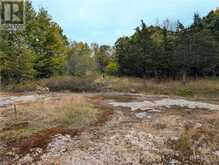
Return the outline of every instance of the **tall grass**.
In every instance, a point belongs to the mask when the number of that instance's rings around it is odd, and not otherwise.
[[[215,98],[219,97],[219,80],[215,79],[209,80],[211,79],[206,79],[194,80],[188,81],[186,85],[185,85],[180,81],[172,81],[174,80],[166,81],[159,81],[151,79],[147,79],[145,80],[137,78],[124,77],[120,78],[116,77],[108,77],[104,79],[103,78],[101,83],[104,84],[105,89],[109,91],[113,91],[130,92],[133,88],[136,92],[149,94],[170,95],[188,97],[211,97],[211,98],[215,97]]]
[[[172,81],[174,80],[166,81],[159,81],[151,79],[146,79],[146,80],[138,78],[124,77],[114,77],[108,76],[104,78],[99,76],[79,77],[71,77],[67,76],[65,77],[54,77],[49,79],[41,80],[37,82],[27,82],[22,84],[18,84],[14,86],[9,88],[12,91],[34,91],[37,85],[40,85],[44,87],[48,87],[52,91],[62,91],[85,92],[132,92],[134,91],[140,93],[152,94],[167,95],[171,95],[187,97],[206,97],[215,98],[219,97],[219,79],[204,79],[194,80],[188,81],[185,86],[181,81]]]
[[[46,100],[24,105],[17,105],[17,117],[15,118],[12,111],[5,110],[3,114],[8,116],[7,120],[0,123],[0,130],[7,130],[5,131],[0,131],[0,138],[3,140],[18,139],[24,137],[29,136],[40,131],[48,129],[57,127],[72,128],[82,128],[97,122],[100,118],[104,111],[97,109],[90,104],[84,96],[75,94],[62,94],[57,100],[51,99],[53,100]],[[20,125],[22,123],[28,123],[23,127],[17,128],[17,125]]]
[[[93,122],[97,122],[99,117],[100,117],[102,112],[99,110],[95,108],[85,100],[86,99],[80,96],[77,96],[77,97],[72,100],[73,99],[65,99],[65,101],[58,105],[55,109],[56,112],[55,117],[56,117],[55,121],[56,123],[60,123],[62,125],[72,125],[78,127],[84,127],[92,123]]]

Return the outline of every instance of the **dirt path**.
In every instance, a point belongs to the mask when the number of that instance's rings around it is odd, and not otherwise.
[[[80,134],[75,136],[55,134],[44,152],[41,148],[35,148],[28,154],[22,157],[18,157],[16,161],[19,164],[31,164],[48,165],[52,164],[71,165],[149,165],[168,164],[175,165],[188,163],[186,164],[211,164],[216,165],[219,161],[219,136],[218,132],[219,124],[219,111],[217,111],[218,105],[214,104],[210,104],[185,100],[181,98],[168,98],[164,96],[146,96],[142,95],[112,94],[101,96],[87,95],[91,102],[103,109],[111,109],[113,113],[109,120],[102,124],[88,128]]]

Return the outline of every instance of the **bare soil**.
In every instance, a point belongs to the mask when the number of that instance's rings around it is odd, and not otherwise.
[[[180,164],[196,165],[200,164],[207,165],[211,164],[215,165],[219,164],[219,110],[212,110],[212,107],[217,107],[217,102],[205,103],[204,101],[200,102],[186,100],[184,103],[193,103],[199,106],[186,107],[185,104],[181,104],[182,98],[173,98],[165,96],[150,96],[134,94],[117,94],[112,93],[103,95],[97,94],[83,94],[87,99],[87,101],[96,107],[104,111],[103,115],[93,124],[83,129],[69,128],[55,128],[44,130],[10,145],[10,149],[6,146],[0,144],[1,148],[7,148],[7,154],[2,155],[2,161],[6,164],[50,164],[73,165],[103,165],[107,164],[111,165],[161,165],[165,164],[182,165]],[[155,103],[164,99],[172,99],[176,101],[177,105],[167,106],[157,106],[144,107],[149,105],[147,104],[136,108],[136,103],[149,102]],[[135,110],[131,109],[134,102]],[[19,129],[16,124],[13,129]],[[199,107],[204,104],[204,108]],[[205,107],[209,105],[209,109]],[[8,129],[12,129],[10,126]]]

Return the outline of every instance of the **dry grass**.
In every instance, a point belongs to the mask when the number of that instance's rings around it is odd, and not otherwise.
[[[132,90],[130,89],[134,89],[138,91],[144,89],[144,81],[142,79],[138,78],[130,78],[122,77],[124,78],[116,77],[106,77],[103,79],[101,78],[96,80],[96,83],[101,84],[103,87],[104,85],[104,90],[109,91],[113,91],[126,92]]]
[[[117,77],[107,76],[104,78],[96,76],[84,77],[71,77],[65,76],[67,77],[54,77],[49,79],[43,80],[36,82],[28,82],[21,84],[12,85],[4,88],[13,91],[33,91],[36,87],[38,85],[45,87],[47,87],[52,91],[64,91],[85,92],[83,91],[90,92],[131,92],[133,91],[141,93],[153,94],[170,95],[174,95],[186,97],[190,97],[207,98],[219,100],[219,79],[209,79],[191,80],[184,86],[181,81],[175,81],[171,80],[167,81],[161,81],[150,79],[144,80],[144,79],[129,77]]]
[[[150,80],[145,80],[137,78],[130,78],[122,77],[124,78],[112,77],[108,77],[97,82],[104,84],[105,88],[109,91],[113,91],[130,92],[132,88],[133,89],[137,92],[150,94],[169,95],[174,95],[186,97],[197,97],[202,98],[200,97],[207,98],[216,98],[218,102],[219,94],[219,80],[210,80],[206,79],[194,80],[189,81],[186,85],[187,86],[183,85],[181,81],[160,81],[149,79]]]
[[[214,164],[218,164],[219,162],[217,156],[211,153],[219,148],[218,147],[218,143],[219,133],[216,129],[207,126],[197,129],[191,129],[189,130],[185,129],[181,134],[180,138],[173,144],[172,145],[172,149],[174,149],[178,154],[176,157],[176,159],[185,164],[192,165],[201,165]]]
[[[39,101],[35,103],[20,105],[17,106],[17,117],[12,111],[8,110],[3,110],[2,115],[8,120],[4,120],[0,125],[0,138],[3,140],[12,140],[20,138],[29,136],[40,131],[48,129],[57,127],[61,127],[68,128],[68,127],[75,128],[80,128],[85,127],[89,125],[98,121],[103,112],[96,108],[88,102],[86,98],[82,95],[73,94],[63,95],[59,98],[50,100]]]
[[[179,154],[174,158],[185,164],[192,165],[197,165],[218,164],[219,162],[218,157],[212,153],[216,151],[217,151],[219,147],[219,121],[218,123],[219,112],[214,112],[216,113],[202,114],[201,113],[197,116],[193,115],[193,122],[188,123],[184,126],[185,128],[181,131],[179,139],[169,144],[175,151],[175,152]],[[196,127],[197,122],[198,123],[202,124],[198,127]]]

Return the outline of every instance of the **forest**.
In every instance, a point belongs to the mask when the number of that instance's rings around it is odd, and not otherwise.
[[[198,14],[194,14],[194,20],[191,26],[185,26],[179,21],[173,23],[168,19],[161,25],[147,26],[142,19],[140,26],[135,28],[134,34],[130,36],[124,36],[118,39],[114,46],[106,45],[99,45],[96,43],[89,44],[81,42],[72,41],[64,34],[62,29],[57,23],[53,21],[47,10],[42,8],[38,11],[34,10],[30,1],[26,1],[26,21],[25,30],[15,31],[0,31],[0,71],[1,79],[3,84],[16,83],[32,80],[36,80],[58,76],[75,76],[80,77],[95,73],[104,75],[127,76],[145,78],[165,79],[181,80],[185,81],[189,78],[195,79],[201,77],[215,77],[219,75],[219,10],[210,11],[208,15],[202,18]]]

